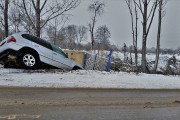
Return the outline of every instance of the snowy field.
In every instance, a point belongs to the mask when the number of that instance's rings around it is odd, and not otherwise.
[[[141,73],[137,75],[134,73],[113,72],[107,73],[108,72],[92,71],[84,71],[86,70],[67,72],[63,72],[55,70],[49,70],[51,71],[44,70],[32,71],[16,69],[8,69],[0,68],[0,86],[5,86],[5,87],[9,86],[20,87],[33,87],[64,88],[119,88],[142,89],[180,89],[180,76],[171,76],[155,75],[151,74],[151,75]]]
[[[173,57],[173,55],[165,54],[160,54],[159,57],[159,61],[158,68],[161,69],[159,68],[164,68],[166,66],[168,59],[171,59],[169,58]],[[155,61],[156,55],[152,53],[148,53],[146,56],[147,58],[147,62],[150,62]],[[114,52],[113,55],[113,57],[118,58],[120,58],[122,61],[124,58],[124,54],[120,52]],[[140,54],[138,54],[138,62],[139,66],[141,63],[142,55]],[[176,54],[174,56],[176,57],[177,61],[180,61],[180,55]],[[133,53],[132,56],[133,61],[135,61],[134,58],[135,58]],[[130,54],[127,54],[127,57],[130,58]]]

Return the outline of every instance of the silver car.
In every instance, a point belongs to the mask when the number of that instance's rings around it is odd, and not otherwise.
[[[78,64],[74,61],[68,58],[68,57],[59,47],[52,44],[40,38],[34,36],[27,33],[21,32],[19,32],[11,35],[2,41],[1,40],[0,47],[0,64],[4,65],[6,67],[12,66],[16,66],[25,68],[29,69],[33,69],[41,67],[46,66],[64,69],[65,70],[73,70],[82,69],[81,65]]]

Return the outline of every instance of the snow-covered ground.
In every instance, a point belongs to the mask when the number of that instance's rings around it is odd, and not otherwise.
[[[160,54],[159,57],[159,62],[158,67],[161,68],[165,67],[166,64],[168,59],[170,59],[173,55],[167,54]],[[155,61],[156,55],[157,54],[149,53],[145,56],[147,57],[147,62],[150,62]],[[124,58],[124,53],[120,52],[113,52],[113,57],[118,58],[120,58],[122,61]],[[138,54],[138,64],[141,64],[142,55],[140,54]],[[178,61],[180,60],[180,55],[176,54],[173,56],[175,56]],[[128,52],[127,57],[130,58],[130,54]],[[132,54],[132,58],[134,62],[134,54]]]
[[[43,87],[64,88],[124,88],[122,89],[127,88],[133,89],[131,88],[140,89],[138,88],[145,89],[180,89],[180,76],[165,76],[161,75],[145,74],[141,73],[137,75],[134,73],[114,72],[106,73],[108,72],[92,71],[84,71],[86,70],[67,72],[62,72],[55,70],[48,71],[44,70],[32,71],[16,69],[8,69],[0,68],[0,86],[6,86],[27,87]]]

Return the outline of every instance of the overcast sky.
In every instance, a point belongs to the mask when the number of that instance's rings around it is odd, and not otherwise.
[[[96,26],[103,25],[107,25],[109,28],[111,32],[111,42],[116,45],[121,46],[125,43],[128,45],[132,45],[131,26],[130,27],[131,24],[129,12],[126,4],[124,0],[102,0],[106,3],[105,12],[102,17],[98,19],[98,22]],[[164,48],[177,48],[180,44],[180,0],[169,0],[166,6],[166,15],[163,20],[162,28],[162,32],[161,47]],[[83,25],[87,26],[90,18],[90,14],[88,13],[87,8],[90,3],[94,0],[82,0],[82,3],[72,12],[73,16],[72,16],[70,21],[69,24]],[[153,26],[152,26],[148,40],[148,42],[147,46],[150,47],[156,47],[156,40],[157,26],[157,22],[154,22]],[[138,46],[141,47],[141,35],[142,31],[139,31],[139,41]],[[154,20],[157,21],[157,19]]]

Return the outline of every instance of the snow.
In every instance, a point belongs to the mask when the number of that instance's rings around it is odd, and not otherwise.
[[[172,58],[173,55],[167,54],[160,54],[159,56],[159,60],[158,64],[157,71],[162,71],[162,69],[166,69],[167,61],[171,58]],[[146,57],[148,65],[152,67],[153,68],[154,68],[155,58],[156,58],[156,54],[151,53],[147,53]],[[121,58],[119,59],[124,60],[124,53],[120,52],[115,52],[117,51],[113,52],[113,57],[116,58]],[[142,65],[141,64],[142,55],[140,54],[138,54],[138,65]],[[180,62],[180,55],[176,54],[174,55],[176,58],[178,63],[179,60]],[[134,62],[135,60],[134,61],[135,56],[132,52],[132,58]],[[127,53],[127,57],[130,58],[130,55],[131,54]]]
[[[151,74],[147,74],[141,73],[137,75],[135,73],[115,72],[110,72],[90,71],[82,70],[78,71],[62,72],[58,70],[49,70],[51,71],[44,70],[32,71],[28,70],[16,69],[10,69],[0,68],[0,86],[7,87],[37,87],[58,88],[108,88],[129,89],[180,89],[180,76],[168,76]]]
[[[12,69],[7,69],[3,68],[0,64],[0,86],[7,87],[38,87],[59,88],[109,88],[130,89],[180,89],[180,76],[168,76],[153,74],[147,74],[141,73],[137,75],[135,73],[115,72],[109,72],[111,73],[106,72],[86,70],[75,71],[67,72],[63,72],[59,70],[40,70],[32,71],[34,70]],[[160,55],[159,66],[158,68],[163,68],[166,64],[168,59],[172,57],[172,55]],[[118,52],[114,52],[113,57],[117,58],[124,59],[124,57],[123,53]],[[155,54],[147,54],[147,58],[148,62],[156,60],[155,59]],[[102,55],[108,55],[108,51],[104,53],[101,52]],[[178,61],[179,59],[180,61],[180,57],[179,55],[175,55]],[[139,65],[140,63],[141,55],[139,55]]]

